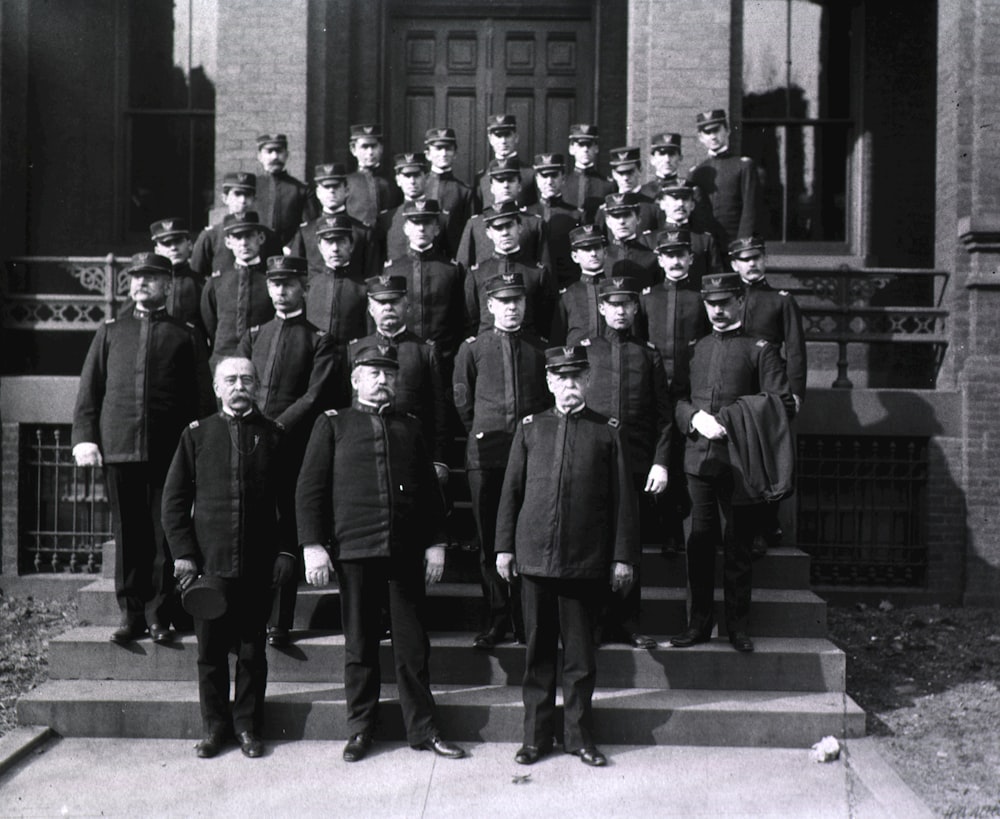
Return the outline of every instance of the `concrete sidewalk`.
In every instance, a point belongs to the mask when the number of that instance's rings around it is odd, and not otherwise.
[[[54,739],[39,745],[0,776],[0,817],[110,816],[425,817],[578,817],[753,816],[916,819],[933,816],[878,754],[871,739],[850,740],[836,763],[820,764],[809,761],[808,750],[662,746],[601,746],[611,759],[608,768],[592,769],[559,752],[528,768],[513,762],[516,744],[466,744],[470,757],[459,761],[446,760],[393,743],[376,743],[371,755],[360,763],[343,763],[341,742],[300,741],[270,744],[265,758],[249,761],[234,747],[213,760],[196,759],[191,740]]]

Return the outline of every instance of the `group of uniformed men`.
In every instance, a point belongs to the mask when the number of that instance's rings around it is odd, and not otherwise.
[[[412,746],[455,758],[465,753],[438,734],[428,679],[429,644],[421,616],[426,584],[441,580],[448,545],[446,448],[458,433],[467,436],[465,469],[478,536],[487,621],[474,646],[485,651],[510,638],[526,646],[524,743],[515,760],[531,765],[554,746],[557,642],[563,638],[564,748],[592,766],[607,763],[592,736],[591,702],[596,674],[595,643],[619,640],[647,650],[658,643],[639,629],[641,543],[659,543],[667,558],[686,553],[690,598],[689,627],[670,641],[681,648],[711,639],[715,550],[724,549],[725,627],[736,650],[753,651],[748,625],[752,548],[780,538],[773,502],[790,491],[789,421],[803,401],[806,367],[801,322],[794,299],[766,284],[764,242],[754,234],[757,176],[752,160],[730,154],[725,111],[699,113],[696,128],[710,156],[682,179],[680,134],[660,133],[651,138],[652,179],[643,182],[639,148],[610,150],[611,178],[597,171],[598,129],[592,124],[572,125],[568,137],[573,168],[556,152],[521,163],[515,117],[491,116],[486,126],[495,157],[470,186],[451,173],[458,145],[452,128],[429,129],[423,151],[394,156],[395,185],[381,174],[383,138],[377,125],[352,125],[350,145],[358,170],[333,161],[316,166],[311,187],[287,174],[287,137],[263,133],[257,140],[261,174],[225,173],[220,218],[193,240],[183,219],[167,217],[150,225],[154,249],[130,262],[130,301],[97,332],[84,366],[72,434],[77,464],[104,466],[112,508],[121,622],[110,639],[124,644],[147,633],[159,644],[190,624],[172,591],[192,589],[201,574],[222,585],[224,614],[194,617],[204,734],[197,755],[214,757],[233,733],[246,756],[261,756],[261,716],[267,672],[265,645],[287,645],[299,579],[322,587],[337,573],[342,611],[349,731],[344,759],[359,761],[371,746],[380,696],[378,649],[388,618],[407,739]],[[230,703],[228,654],[237,647],[235,696]]]

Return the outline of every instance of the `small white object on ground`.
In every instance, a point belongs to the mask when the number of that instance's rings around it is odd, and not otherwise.
[[[810,759],[815,762],[830,762],[839,758],[840,752],[840,746],[838,740],[832,736],[826,736],[819,742],[813,745],[810,752]]]

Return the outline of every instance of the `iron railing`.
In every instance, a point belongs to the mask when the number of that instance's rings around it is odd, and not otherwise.
[[[894,268],[852,268],[844,266],[805,270],[788,269],[775,271],[789,281],[788,286],[800,303],[807,341],[834,343],[838,346],[837,376],[831,386],[835,388],[853,388],[849,375],[849,345],[918,344],[926,346],[931,354],[931,383],[935,380],[948,344],[947,310],[940,306],[949,275],[943,271]]]
[[[797,545],[811,555],[812,583],[822,585],[919,587],[925,584],[928,554],[923,516],[928,478],[927,439],[912,437],[797,435]]]
[[[110,513],[102,470],[90,467],[77,467],[73,461],[69,426],[43,425],[34,428],[22,425],[22,486],[25,490],[20,497],[30,506],[21,510],[22,529],[19,553],[19,573],[99,573],[102,565],[102,544],[112,538]]]

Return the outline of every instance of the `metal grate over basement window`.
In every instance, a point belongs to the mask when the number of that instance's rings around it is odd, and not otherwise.
[[[811,580],[815,585],[888,586],[919,587],[925,585],[928,557],[923,511],[926,499],[928,470],[926,438],[910,437],[798,435],[797,538],[800,547],[811,555]]]
[[[76,467],[73,461],[69,425],[22,425],[20,435],[21,463],[21,533],[19,549],[19,570],[20,574],[43,573],[96,573],[101,570],[102,542],[112,539],[110,514],[102,470]]]

